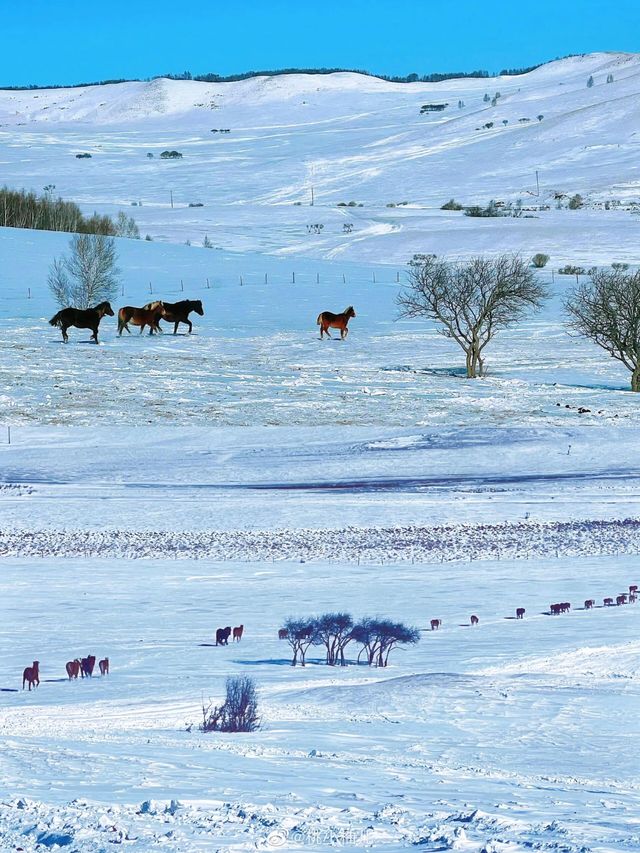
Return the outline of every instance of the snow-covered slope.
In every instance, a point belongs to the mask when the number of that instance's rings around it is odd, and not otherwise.
[[[619,228],[620,210],[556,211],[556,194],[582,194],[588,204],[640,202],[640,174],[637,166],[640,134],[640,55],[599,53],[555,61],[522,76],[444,81],[437,84],[395,84],[358,74],[290,75],[216,84],[163,79],[72,89],[0,92],[0,163],[4,180],[13,186],[39,189],[53,182],[57,193],[80,202],[87,210],[133,212],[143,231],[161,239],[201,241],[206,233],[215,244],[234,249],[261,249],[377,261],[406,259],[414,251],[456,252],[496,246],[504,233],[509,250],[545,250],[552,234],[558,234],[565,257],[575,247],[575,237],[589,230],[584,246],[615,243],[608,231]],[[492,199],[524,202],[532,218],[486,223],[439,211],[439,206],[453,196],[462,203],[485,203]],[[165,149],[179,150],[184,157],[178,162],[162,162],[158,155]],[[448,103],[445,111],[420,113],[423,104]],[[316,223],[326,226],[320,235],[309,234],[305,226]],[[338,209],[337,203],[351,201],[364,206]],[[89,152],[93,158],[79,161],[73,154]],[[483,98],[501,93],[495,105]],[[342,233],[346,223],[354,224],[353,233]],[[315,207],[308,209],[313,186]],[[130,211],[132,201],[144,205]],[[537,196],[536,170],[541,184]]]

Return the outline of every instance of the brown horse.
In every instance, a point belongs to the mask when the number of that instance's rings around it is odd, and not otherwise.
[[[109,675],[109,659],[108,657],[99,661],[99,668],[101,676]]]
[[[189,319],[189,315],[192,311],[203,317],[204,312],[201,300],[183,300],[176,303],[171,303],[163,302],[161,319],[174,323],[174,330],[173,334],[176,335],[180,322],[188,325],[190,335],[192,332],[192,324]],[[153,302],[144,307],[148,308]]]
[[[523,619],[526,611],[524,607],[520,607],[516,609],[516,619]]]
[[[282,628],[278,630],[278,639],[281,640],[288,639],[289,633],[288,635],[288,630],[284,628]]]
[[[157,301],[149,304],[149,307],[139,308],[131,306],[126,306],[119,309],[118,316],[118,333],[121,337],[123,329],[130,333],[129,323],[140,327],[140,335],[148,324],[150,330],[149,334],[162,331],[159,326],[159,321],[162,315],[163,305],[162,301]]]
[[[101,319],[106,315],[110,316],[114,316],[114,312],[109,302],[105,301],[92,308],[84,309],[79,309],[71,307],[64,308],[56,314],[49,321],[50,325],[59,327],[62,333],[63,341],[68,342],[67,329],[73,325],[77,328],[92,330],[92,337],[96,344],[98,343],[98,330]]]
[[[479,617],[476,616],[478,615],[471,615],[470,620],[470,622],[471,626],[475,626],[479,624]]]
[[[317,318],[317,323],[320,327],[320,338],[322,339],[325,333],[330,339],[329,328],[336,328],[340,330],[340,335],[341,339],[345,339],[348,333],[348,325],[349,319],[356,316],[353,306],[349,306],[342,314],[335,314],[329,311],[325,311],[320,313]]]
[[[241,626],[235,627],[233,629],[233,641],[238,641],[238,642],[242,639],[243,633],[243,625],[239,625]]]
[[[595,600],[591,599],[585,600],[584,607],[586,609],[592,609],[595,605]]]
[[[28,683],[30,692],[32,688],[38,687],[40,682],[39,675],[39,661],[33,661],[32,666],[24,669],[23,674],[23,681],[22,688],[24,691],[25,683]]]
[[[431,624],[431,630],[437,630],[441,627],[442,623],[442,619],[431,619],[430,626]]]
[[[69,680],[77,679],[80,674],[81,664],[80,659],[76,659],[66,663],[66,670]]]

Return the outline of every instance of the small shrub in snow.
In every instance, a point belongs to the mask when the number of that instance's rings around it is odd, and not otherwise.
[[[154,158],[154,154],[150,152],[148,152],[146,156],[150,159]]]
[[[226,683],[226,695],[225,702],[219,706],[210,705],[202,707],[203,719],[199,729],[204,732],[220,731],[229,733],[252,732],[258,729],[260,724],[257,693],[254,681],[249,677],[229,677]]]
[[[539,114],[537,117],[538,121],[542,122],[541,121],[543,120],[544,116],[543,114]]]
[[[179,159],[183,157],[182,153],[175,150],[166,150],[161,153],[160,156],[161,159]]]
[[[207,235],[206,234],[203,240],[203,247],[209,249],[213,248],[213,245]]]
[[[532,259],[533,266],[537,268],[541,268],[545,267],[549,260],[550,259],[548,255],[543,253],[536,253]]]
[[[569,209],[573,210],[582,208],[584,205],[584,200],[580,194],[574,194],[570,199],[568,205]]]
[[[610,73],[607,75],[606,82],[607,84],[615,82],[614,81],[614,77],[612,73]]]
[[[568,264],[563,267],[558,269],[558,274],[563,275],[584,275],[586,271],[583,267]]]
[[[204,204],[199,202],[194,203],[192,202],[188,204],[189,209],[190,208],[200,208],[204,207]]]
[[[613,262],[611,265],[613,270],[620,271],[625,271],[629,269],[629,264],[627,263],[617,262]]]
[[[500,210],[496,202],[492,200],[485,208],[477,205],[469,206],[464,208],[464,215],[471,217],[487,218],[495,217],[499,217],[503,215]]]
[[[452,198],[450,200],[442,205],[440,209],[443,210],[459,211],[464,209],[463,205],[457,202]]]
[[[89,153],[84,152],[86,153],[81,153],[75,155],[77,159],[89,159],[93,156]]]
[[[589,76],[586,86],[589,88],[593,87],[594,83],[594,79],[593,76]]]
[[[145,236],[145,240],[152,243],[153,239],[150,234],[148,234]]]

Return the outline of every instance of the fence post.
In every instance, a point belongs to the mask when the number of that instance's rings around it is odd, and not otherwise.
[[[396,282],[399,283],[400,279],[400,275],[399,270],[396,275]]]
[[[373,282],[374,284],[376,283],[376,279],[375,270],[373,273]]]
[[[293,272],[292,275],[292,283],[295,284],[295,272]]]
[[[149,282],[149,293],[151,294],[153,292],[152,289],[152,284],[153,283]]]
[[[11,443],[11,428],[9,424],[7,427],[7,442],[9,446]]]
[[[183,280],[182,279],[180,280],[181,284],[181,291],[185,291],[184,290]]]
[[[206,279],[206,285],[207,289],[210,289],[210,284],[208,276]]]
[[[269,284],[268,283],[268,275],[266,272],[264,278],[265,285]]]
[[[343,275],[343,284],[346,284],[346,278],[344,274]]]
[[[318,272],[316,278],[316,283],[318,284],[320,283],[320,279],[319,274]]]
[[[28,297],[26,298],[31,299],[31,289],[29,286],[28,291]]]
[[[244,276],[240,275],[240,286],[244,285],[243,284],[243,277]]]

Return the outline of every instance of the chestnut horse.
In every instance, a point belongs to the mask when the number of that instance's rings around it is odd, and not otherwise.
[[[516,619],[523,619],[526,611],[524,607],[520,607],[516,609]]]
[[[479,624],[479,617],[476,616],[478,615],[471,615],[470,620],[471,627]]]
[[[595,600],[591,599],[585,600],[584,607],[586,609],[592,609],[595,605]]]
[[[49,321],[50,325],[59,327],[62,333],[63,341],[68,342],[67,329],[72,326],[83,329],[92,329],[92,337],[96,344],[98,343],[98,328],[101,320],[105,315],[114,316],[114,313],[109,302],[105,301],[92,308],[84,309],[78,309],[71,307],[64,308],[56,314]]]
[[[172,303],[162,302],[162,309],[161,319],[174,323],[174,330],[173,334],[176,335],[180,322],[188,325],[190,335],[192,332],[192,324],[189,319],[189,315],[192,311],[203,317],[204,312],[201,300],[183,300],[176,303]],[[143,307],[148,308],[155,303],[149,303]]]
[[[119,309],[118,316],[118,333],[121,337],[123,329],[130,333],[128,322],[140,327],[140,335],[148,324],[150,330],[149,333],[151,336],[154,332],[161,332],[159,325],[159,321],[162,315],[163,305],[162,301],[157,301],[149,304],[149,307],[139,308],[131,306],[126,306]]]
[[[326,333],[330,339],[329,328],[336,328],[340,330],[340,335],[341,339],[345,339],[348,333],[348,325],[349,319],[356,316],[353,306],[349,306],[342,314],[335,314],[329,311],[325,311],[320,313],[317,318],[317,323],[320,327],[320,339]]]
[[[29,691],[38,686],[40,682],[39,675],[39,661],[33,661],[32,666],[24,669],[23,674],[23,681],[22,688],[24,691],[25,683],[28,683],[29,687]]]
[[[278,639],[281,640],[288,639],[289,633],[288,635],[288,630],[284,628],[282,628],[278,630]]]
[[[99,661],[99,668],[101,676],[109,675],[109,658],[105,658]]]
[[[238,626],[240,627],[234,627],[233,630],[233,641],[238,641],[238,642],[242,639],[243,633],[243,625]]]
[[[430,626],[431,624],[431,630],[437,630],[441,627],[442,621],[441,619],[431,619]]]
[[[79,659],[75,659],[66,663],[66,670],[69,680],[77,679],[80,673],[81,663]]]

